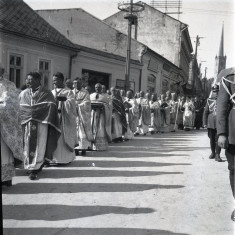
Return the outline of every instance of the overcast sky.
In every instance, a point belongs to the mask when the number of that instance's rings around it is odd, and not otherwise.
[[[197,0],[183,0],[182,3],[183,8],[182,9],[183,14],[180,15],[180,20],[189,25],[189,31],[193,47],[195,51],[195,36],[203,37],[200,41],[200,45],[198,49],[198,63],[202,62],[202,68],[203,76],[205,67],[207,67],[207,77],[214,77],[215,61],[215,57],[219,50],[219,46],[223,21],[224,23],[224,50],[227,57],[227,67],[235,67],[235,7],[234,0],[207,0],[203,1]],[[27,4],[35,10],[38,9],[50,9],[73,8],[82,8],[88,12],[101,19],[104,19],[118,11],[117,4],[121,1],[117,0],[24,0]],[[150,0],[143,0],[141,1],[150,4]],[[120,2],[126,2],[125,0]],[[172,15],[174,17],[178,16]]]

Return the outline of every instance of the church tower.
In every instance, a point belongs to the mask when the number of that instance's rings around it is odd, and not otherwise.
[[[215,78],[216,80],[217,76],[221,70],[225,69],[226,65],[226,56],[224,56],[224,24],[222,27],[221,41],[220,39],[219,53],[218,56],[216,54],[215,61]]]

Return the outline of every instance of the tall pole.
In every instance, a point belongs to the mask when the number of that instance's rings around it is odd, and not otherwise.
[[[196,37],[196,47],[195,47],[195,55],[194,55],[194,61],[193,61],[193,71],[192,72],[193,72],[192,91],[193,92],[193,96],[196,93],[194,92],[194,86],[195,86],[195,76],[197,76],[197,74],[195,74],[197,71],[196,71],[196,68],[197,66],[196,66],[196,62],[197,62],[197,49],[199,44],[199,36],[197,35],[197,37]],[[194,76],[194,74],[196,75]],[[195,73],[194,73],[195,70]]]
[[[125,69],[125,88],[126,92],[129,88],[130,74],[130,69],[131,51],[131,43],[132,29],[132,25],[135,24],[136,24],[135,38],[137,35],[137,15],[132,13],[136,13],[144,10],[144,6],[141,2],[135,3],[133,3],[133,0],[129,0],[131,1],[128,3],[124,3],[124,2],[119,4],[118,7],[119,10],[127,12],[124,16],[124,18],[128,20],[128,27],[127,46],[126,62]]]
[[[206,84],[207,86],[206,72],[207,74],[207,67],[205,67],[205,71],[204,84],[204,97],[208,96],[207,95],[207,89],[205,88],[207,88]]]
[[[206,66],[205,69],[205,77],[206,79],[207,68]]]
[[[128,18],[128,33],[127,50],[126,62],[125,75],[125,90],[127,91],[129,88],[129,82],[130,78],[129,80],[130,74],[130,64],[131,48],[131,39],[132,23],[132,18]],[[134,0],[130,0],[130,4],[129,11],[130,16],[132,15],[133,1]]]

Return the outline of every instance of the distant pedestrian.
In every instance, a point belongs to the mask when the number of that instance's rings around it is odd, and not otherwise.
[[[187,96],[186,101],[183,106],[184,108],[183,120],[184,130],[188,131],[192,129],[193,129],[193,121],[194,123],[193,116],[194,106],[189,97],[188,98]]]
[[[121,89],[120,92],[121,97],[123,101],[126,99],[126,94],[125,90]]]
[[[195,97],[194,101],[195,111],[195,119],[194,126],[198,131],[203,125],[202,121],[203,117],[203,110],[204,112],[203,100],[198,98],[199,97]]]
[[[85,85],[85,90],[87,90],[90,95],[92,90],[91,88],[88,84],[86,87]]]
[[[178,116],[177,118],[178,128],[179,130],[183,130],[184,129],[183,120],[184,111],[185,111],[184,105],[186,101],[186,100],[185,96],[181,96],[183,97],[179,98],[178,102],[179,102]]]
[[[73,88],[73,83],[71,79],[67,79],[65,82],[65,87],[70,89],[71,91]]]

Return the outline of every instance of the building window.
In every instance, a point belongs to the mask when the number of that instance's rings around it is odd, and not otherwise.
[[[125,80],[119,79],[117,79],[116,82],[116,89],[125,90]],[[129,81],[129,90],[132,90],[134,93],[135,89],[135,82],[131,81]]]
[[[46,87],[47,88],[48,88],[50,75],[51,75],[51,62],[47,60],[41,59],[39,61],[39,72],[41,76],[42,80],[42,85]]]
[[[14,82],[17,88],[20,88],[21,84],[23,69],[23,55],[14,54],[10,54],[9,65],[9,77],[10,81]]]
[[[162,94],[165,94],[168,89],[168,82],[165,78],[163,81],[162,79]]]
[[[150,74],[148,77],[147,88],[147,92],[152,93],[150,94],[155,93],[156,81],[156,77],[154,75]]]
[[[116,82],[116,88],[119,89],[125,89],[125,80],[119,79],[117,79]]]

